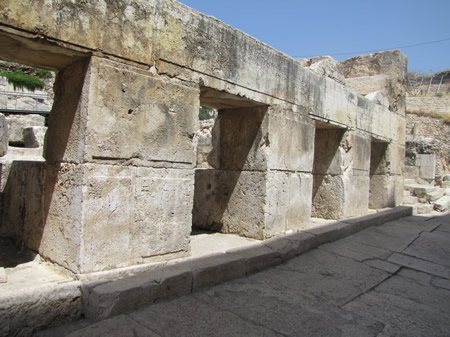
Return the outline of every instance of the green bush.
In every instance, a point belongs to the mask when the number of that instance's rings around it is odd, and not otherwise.
[[[439,97],[443,97],[444,95],[444,93],[438,92],[440,93],[436,93],[435,96]]]
[[[53,75],[51,71],[45,69],[37,68],[35,69],[36,73],[36,77],[37,76],[43,79],[48,79],[53,77]]]
[[[213,109],[206,107],[200,107],[199,114],[199,119],[202,120],[206,120],[211,119],[215,117],[215,112]]]
[[[41,89],[45,87],[45,83],[40,79],[34,76],[25,73],[21,71],[16,71],[12,72],[4,72],[0,73],[0,76],[7,78],[9,84],[13,84],[14,90],[26,88],[27,89],[34,92],[37,89]]]

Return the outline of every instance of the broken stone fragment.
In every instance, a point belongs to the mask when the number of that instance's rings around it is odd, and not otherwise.
[[[24,128],[23,132],[24,146],[27,148],[38,148],[43,146],[44,144],[45,135],[47,131],[47,127],[43,126],[34,126],[30,127]]]

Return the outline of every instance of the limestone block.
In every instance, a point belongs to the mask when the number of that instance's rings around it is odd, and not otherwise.
[[[86,179],[86,167],[79,165],[64,163],[60,165],[50,165],[46,167],[45,180],[43,191],[44,204],[42,208],[46,217],[45,225],[41,230],[42,232],[41,237],[27,239],[30,248],[39,251],[40,255],[49,259],[75,272],[80,272],[83,262],[81,257],[83,225],[84,220],[83,213]],[[98,238],[102,236],[97,233]]]
[[[181,169],[164,169],[136,168],[132,166],[62,164],[58,167],[50,167],[46,175],[47,179],[43,197],[46,203],[41,209],[47,214],[45,223],[40,234],[28,235],[27,244],[37,250],[44,256],[75,272],[90,272],[126,266],[143,262],[145,257],[189,251],[189,234],[191,230],[191,219],[193,180],[193,172]]]
[[[405,165],[404,178],[407,179],[415,179],[419,177],[419,168],[415,166],[411,166]]]
[[[148,166],[191,167],[195,161],[195,152],[192,139],[197,128],[199,104],[198,88],[181,85],[175,80],[164,80],[156,78],[152,73],[111,61],[103,60],[93,57],[88,64],[81,62],[75,63],[59,73],[56,81],[54,110],[49,121],[48,149],[46,149],[46,157],[49,162],[69,161],[77,163],[94,160],[130,162],[139,166]]]
[[[192,213],[194,194],[194,172],[190,170],[178,169],[161,169],[137,168],[134,191],[134,219],[135,225],[130,233],[136,255],[144,257],[166,254],[172,252],[189,251],[189,237],[192,227]]]
[[[344,186],[344,205],[343,216],[348,217],[366,214],[368,210],[369,198],[369,192],[370,178],[367,176],[343,176]]]
[[[269,138],[267,108],[264,107],[249,108],[227,109],[219,110],[218,121],[219,132],[212,132],[219,136],[219,148],[214,150],[219,152],[218,156],[220,169],[244,170],[255,170],[264,171],[267,167],[267,149],[270,144]]]
[[[6,117],[2,114],[0,114],[0,157],[6,155],[7,153],[9,138],[9,134],[8,125],[6,119]]]
[[[193,173],[187,170],[139,168],[114,166],[89,166],[83,213],[84,220],[83,227],[82,272],[95,271],[130,265],[138,263],[147,257],[189,250],[189,235],[191,231],[191,221]],[[103,233],[102,237],[97,236],[99,232]]]
[[[271,107],[269,110],[269,130],[268,165],[269,169],[302,171],[307,172],[312,171],[314,151],[314,137],[315,127],[309,118],[299,118],[297,114],[290,110],[284,110],[279,107]]]
[[[265,220],[264,211],[266,203],[266,186],[267,174],[263,172],[251,171],[231,171],[204,169],[200,169],[195,171],[195,180],[194,203],[192,214],[192,222],[195,227],[202,228],[227,233],[232,233],[247,237],[258,239],[264,239],[264,230]]]
[[[377,53],[353,57],[341,62],[341,67],[346,78],[365,76],[372,76],[381,74],[385,74],[401,82],[406,79],[407,69],[407,57],[399,50],[387,50],[389,51],[377,52]]]
[[[318,74],[322,76],[327,76],[341,84],[345,84],[345,79],[340,68],[340,63],[329,56],[322,56],[316,57],[311,59],[309,68]]]
[[[375,92],[371,92],[364,96],[368,99],[374,102],[387,108],[390,106],[389,101],[385,94],[381,91],[373,91]]]
[[[368,175],[370,167],[370,155],[371,145],[370,138],[366,135],[358,133],[353,132],[351,135],[351,148],[348,153],[351,157],[352,163],[353,175]]]
[[[397,206],[402,204],[403,200],[403,178],[399,176],[375,175],[377,176],[371,176],[370,181],[369,204],[369,208],[374,209],[378,209],[388,207],[392,207]]]
[[[416,164],[419,168],[419,177],[423,179],[429,179],[434,180],[436,171],[435,173],[436,161],[435,154],[417,154],[416,157]]]
[[[267,189],[267,199],[266,216],[265,237],[267,238],[291,229],[307,228],[309,226],[311,214],[312,184],[313,180],[311,174],[283,172],[275,172],[273,171],[268,174]]]
[[[332,175],[342,174],[343,166],[343,156],[341,150],[341,143],[344,138],[344,131],[340,129],[317,129],[315,135],[315,140],[313,172],[315,174],[334,174]]]
[[[361,95],[366,95],[372,92],[383,91],[388,85],[389,81],[387,75],[381,74],[382,75],[366,76],[356,77],[350,78],[346,78],[345,81],[346,85]]]
[[[42,192],[44,181],[44,163],[39,162],[15,161],[8,164],[8,168],[6,171],[7,179],[5,179],[2,195],[3,199],[3,204],[2,225],[0,229],[1,235],[13,238],[18,242],[22,242],[27,231],[26,227],[33,223],[37,232],[41,228],[44,217],[43,199]]]
[[[311,215],[314,217],[329,219],[340,219],[344,214],[344,201],[345,199],[344,192],[345,194],[343,177],[340,175],[336,176],[328,175],[314,175],[313,180],[312,207]]]
[[[9,134],[9,144],[15,146],[23,146],[24,144],[23,129],[34,126],[45,126],[45,117],[38,115],[11,115],[6,117],[6,120],[8,124]]]
[[[27,128],[26,127],[23,131],[24,145],[26,148],[35,148],[42,147],[44,144],[45,136],[47,131],[47,127],[43,126],[36,126]]]
[[[405,161],[405,149],[404,145],[399,144],[395,143],[391,143],[388,147],[388,151],[387,153],[389,164],[389,171],[391,175],[402,175],[404,171]]]

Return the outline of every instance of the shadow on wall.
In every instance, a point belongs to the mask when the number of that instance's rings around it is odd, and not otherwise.
[[[345,133],[345,129],[331,128],[316,128],[315,140],[313,170],[312,216],[327,219],[340,219],[343,206],[343,189],[342,172],[341,168],[342,160],[339,149]]]
[[[267,106],[261,107],[248,107],[232,109],[220,109],[212,133],[214,147],[208,158],[210,164],[215,169],[197,169],[195,175],[195,181],[193,215],[193,227],[203,229],[228,233],[234,232],[246,236],[247,230],[240,225],[245,221],[245,214],[239,209],[238,204],[242,207],[247,208],[247,213],[251,212],[259,201],[254,199],[255,206],[249,204],[250,199],[244,195],[258,189],[259,181],[246,181],[242,176],[243,171],[251,171],[257,175],[262,169],[256,158],[260,157],[258,144],[263,140],[261,126],[267,111]],[[235,220],[234,229],[228,225]],[[255,228],[259,224],[253,224]]]
[[[2,200],[2,210],[0,228],[0,237],[12,239],[17,247],[25,247],[40,253],[41,243],[49,216],[59,220],[58,225],[62,233],[66,224],[63,219],[67,209],[52,210],[52,201],[55,197],[65,198],[68,205],[72,202],[60,189],[60,177],[64,172],[63,160],[74,126],[75,119],[80,118],[79,103],[81,99],[84,80],[88,69],[88,60],[81,60],[59,71],[55,84],[55,101],[49,119],[49,126],[44,147],[44,156],[47,162],[25,161],[12,161],[7,180],[3,185]],[[5,249],[10,250],[12,246],[8,245],[0,247],[3,255]]]

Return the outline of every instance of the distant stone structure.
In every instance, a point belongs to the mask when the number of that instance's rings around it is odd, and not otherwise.
[[[342,77],[322,59],[309,65],[293,59],[241,32],[172,0],[147,0],[55,3],[46,1],[7,0],[0,3],[0,58],[58,71],[53,108],[49,118],[44,154],[45,162],[14,162],[3,188],[3,209],[0,235],[12,237],[46,258],[76,273],[87,273],[190,254],[189,236],[193,226],[260,239],[265,239],[287,231],[308,227],[311,216],[336,219],[364,214],[370,208],[391,207],[402,203],[405,132],[404,97],[397,84],[407,72],[406,57],[398,51],[376,54],[366,71],[353,72],[358,62],[347,63]],[[201,105],[219,110],[213,127],[212,154],[206,156],[209,164],[198,168],[194,135],[199,129],[198,112]],[[363,96],[351,89],[350,81],[362,83],[355,76],[374,77],[378,82]]]

